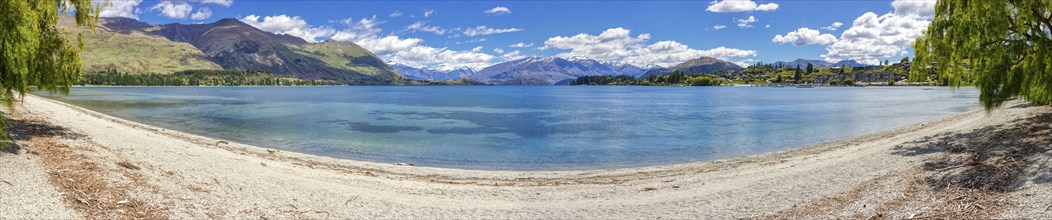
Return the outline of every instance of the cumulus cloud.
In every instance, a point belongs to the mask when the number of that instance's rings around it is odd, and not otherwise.
[[[821,56],[826,60],[832,62],[843,60],[854,60],[866,64],[877,64],[884,58],[906,54],[911,49],[913,41],[918,37],[923,36],[923,32],[931,21],[917,14],[908,14],[890,13],[879,16],[872,12],[868,12],[854,20],[852,26],[841,34],[840,40],[828,47],[826,54]]]
[[[222,5],[228,7],[229,7],[233,4],[234,0],[202,0],[199,2],[207,4],[213,4]]]
[[[244,17],[239,20],[262,30],[274,33],[282,34],[286,34],[298,37],[310,42],[317,42],[319,38],[331,35],[336,32],[333,28],[325,26],[315,27],[311,27],[305,20],[298,16],[279,15],[262,17],[253,14]]]
[[[555,55],[561,57],[585,57],[608,62],[623,62],[639,66],[647,66],[652,65],[669,66],[677,64],[687,60],[704,56],[708,56],[726,60],[747,58],[756,56],[756,52],[752,50],[744,50],[732,48],[721,47],[705,50],[694,49],[675,41],[661,41],[650,44],[646,43],[652,36],[647,33],[632,36],[629,29],[619,28],[608,29],[597,35],[583,33],[572,36],[560,36],[552,37],[545,41],[544,48],[550,48],[568,51]]]
[[[744,19],[736,19],[735,22],[736,22],[738,27],[745,28],[747,28],[754,27],[750,24],[760,21],[753,16],[749,16],[748,18]]]
[[[183,19],[187,18],[190,14],[193,8],[191,5],[186,2],[182,1],[161,1],[150,9],[152,11],[156,10],[161,12],[162,16],[174,19]]]
[[[776,35],[772,40],[772,42],[781,44],[790,43],[797,46],[810,45],[818,44],[821,45],[833,44],[837,41],[836,37],[830,34],[821,34],[818,30],[814,30],[807,28],[801,28],[797,30],[790,32],[785,35]]]
[[[478,47],[464,51],[453,50],[446,48],[439,48],[423,45],[424,40],[417,38],[404,38],[394,35],[381,35],[382,30],[379,26],[382,22],[373,17],[358,20],[346,19],[340,22],[346,26],[331,36],[332,40],[353,42],[372,52],[388,63],[398,63],[419,68],[427,68],[439,66],[454,67],[469,67],[477,70],[490,65],[496,57],[482,52],[482,48]]]
[[[138,15],[142,12],[136,7],[143,1],[141,0],[109,0],[107,1],[98,2],[97,6],[100,6],[100,17],[124,17],[129,18],[138,19]]]
[[[935,0],[894,0],[891,4],[895,10],[894,13],[900,16],[906,16],[910,15],[927,18],[931,18],[934,13],[934,7],[937,1]]]
[[[513,28],[497,29],[488,27],[483,25],[484,26],[480,26],[469,28],[467,28],[464,32],[465,35],[470,36],[491,35],[496,34],[514,32],[522,31],[524,29],[517,28]]]
[[[369,38],[378,39],[377,35],[382,31],[378,26],[384,22],[380,21],[374,16],[371,18],[362,18],[356,22],[351,18],[344,19],[339,22],[344,25],[344,29],[337,31],[330,39],[334,40],[355,42],[356,41]],[[398,39],[397,38],[392,39],[385,39],[389,42],[393,41]]]
[[[426,21],[418,21],[404,28],[405,31],[417,32],[417,31],[433,33],[439,35],[444,35],[447,31],[446,29],[436,26],[429,26]]]
[[[511,12],[511,10],[509,8],[501,6],[499,6],[488,10],[484,11],[484,13],[498,15],[510,14]]]
[[[827,26],[820,29],[823,29],[833,31],[834,31],[840,28],[843,24],[844,23],[838,22],[834,22],[829,26]]]
[[[520,50],[514,50],[514,51],[502,54],[501,57],[502,59],[506,61],[522,59],[522,58],[526,58],[527,56],[522,54]]]
[[[779,5],[775,3],[758,4],[751,0],[717,0],[710,3],[706,10],[706,11],[720,13],[740,12],[763,11],[773,11],[778,9]]]
[[[462,67],[469,67],[473,69],[481,69],[490,65],[495,57],[491,55],[477,51],[457,51],[446,48],[438,48],[420,45],[415,45],[405,50],[387,54],[379,55],[389,62],[403,63],[415,67],[425,67],[442,65]],[[362,44],[363,47],[372,46],[376,45]]]
[[[436,11],[429,9],[425,10],[425,11],[423,15],[425,18],[429,17],[435,14],[436,13],[437,13]]]
[[[714,30],[718,30],[723,29],[727,27],[726,25],[715,25],[712,27]]]
[[[250,15],[240,19],[244,22],[265,31],[282,34],[288,34],[300,37],[315,43],[320,38],[329,37],[330,40],[353,42],[372,52],[388,63],[397,63],[420,68],[446,67],[450,68],[459,67],[466,67],[478,69],[491,65],[497,57],[483,52],[481,47],[476,47],[469,50],[453,50],[444,47],[440,48],[423,45],[424,40],[417,38],[404,38],[390,33],[386,35],[381,34],[382,30],[379,26],[385,22],[378,19],[374,16],[357,20],[349,18],[334,22],[343,25],[342,29],[337,30],[327,26],[312,27],[303,19],[297,16],[282,15],[262,17],[256,15]],[[422,22],[418,30],[422,31],[427,28]]]
[[[212,16],[212,12],[210,8],[206,7],[198,8],[197,12],[194,13],[189,17],[193,20],[204,20]]]
[[[392,12],[389,16],[390,17],[399,17],[403,15],[402,12],[398,11],[396,11]]]
[[[520,42],[515,44],[509,45],[509,47],[516,48],[524,48],[531,47],[535,44],[531,43],[526,43]]]
[[[498,54],[503,54],[505,51],[502,49],[498,48],[494,48],[493,51],[494,52]]]

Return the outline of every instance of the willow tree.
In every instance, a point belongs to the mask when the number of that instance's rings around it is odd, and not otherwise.
[[[918,39],[914,44],[916,55],[911,71],[911,79],[928,79],[928,74],[932,72],[937,73],[938,77],[952,85],[958,87],[972,83],[980,90],[980,101],[988,111],[997,107],[1010,98],[1019,97],[1034,104],[1043,105],[1052,103],[1052,19],[1052,0],[978,0],[976,1],[940,1],[936,4],[933,19],[924,37]]]
[[[81,34],[57,29],[59,17],[65,14],[73,13],[78,25],[93,27],[98,15],[98,9],[88,0],[0,0],[0,73],[0,104],[11,110],[16,97],[21,98],[31,89],[37,89],[64,94],[68,94],[69,89],[78,78],[81,72],[81,65],[78,53],[83,46]],[[0,130],[4,121],[0,118]]]

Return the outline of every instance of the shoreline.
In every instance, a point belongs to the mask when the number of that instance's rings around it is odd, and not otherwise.
[[[542,173],[546,174],[568,172],[573,174],[586,173],[600,173],[633,172],[641,170],[660,170],[681,167],[692,167],[708,165],[714,163],[733,162],[753,158],[779,156],[785,157],[803,153],[813,153],[816,149],[806,149],[810,148],[825,148],[834,147],[848,141],[859,140],[868,140],[906,131],[912,131],[931,123],[956,119],[983,111],[979,108],[923,122],[911,124],[886,130],[851,137],[839,140],[758,153],[740,156],[732,156],[724,158],[672,164],[631,166],[600,168],[565,169],[543,170],[517,170],[481,169],[425,166],[417,166],[402,162],[390,163],[319,155],[252,145],[229,140],[163,128],[105,114],[71,104],[34,95],[30,95],[34,98],[67,108],[94,117],[107,120],[119,124],[199,144],[208,145],[215,143],[219,148],[262,156],[271,152],[281,152],[291,159],[314,160],[322,160],[334,162],[339,165],[346,165],[339,162],[344,162],[348,165],[367,166],[377,166],[381,168],[406,167],[420,168],[442,172],[468,172],[472,173],[483,172],[516,173]],[[129,86],[133,87],[157,87],[155,86]],[[282,86],[257,86],[261,87],[284,87]]]
[[[654,162],[645,162],[630,164],[609,164],[576,166],[569,162],[556,165],[549,165],[545,162],[540,165],[516,167],[511,163],[489,162],[496,165],[449,165],[453,159],[420,157],[415,158],[405,157],[400,158],[390,157],[383,157],[383,153],[369,153],[361,152],[354,154],[326,153],[334,150],[310,152],[302,148],[286,148],[281,144],[277,144],[252,140],[236,135],[225,134],[226,138],[220,135],[210,134],[201,131],[187,132],[180,132],[180,123],[163,123],[159,126],[144,124],[147,117],[131,117],[131,115],[124,115],[128,118],[107,115],[104,107],[101,115],[90,109],[63,102],[63,98],[55,96],[36,96],[44,100],[75,109],[80,112],[97,117],[120,119],[121,123],[137,122],[129,125],[136,127],[142,127],[151,131],[162,131],[162,129],[171,129],[178,136],[199,136],[210,141],[221,141],[248,146],[257,146],[262,148],[277,149],[277,151],[294,152],[328,158],[377,163],[383,164],[394,163],[401,163],[418,165],[428,167],[463,169],[470,171],[495,171],[518,172],[535,171],[539,172],[560,171],[602,171],[602,169],[627,168],[637,168],[649,166],[660,166],[728,159],[785,151],[785,149],[791,149],[826,143],[835,142],[842,139],[858,138],[889,131],[911,125],[907,124],[889,128],[885,131],[878,129],[848,137],[824,138],[799,144],[770,145],[770,147],[755,147],[747,154],[727,154],[717,157],[695,157],[685,160]],[[165,87],[163,86],[102,86],[115,88],[126,87]],[[282,87],[280,86],[246,86],[250,87]],[[953,114],[933,117],[949,117],[960,113]],[[963,111],[959,108],[955,108],[951,111]],[[300,145],[316,145],[300,142]],[[217,87],[239,87],[237,86],[213,86]],[[72,103],[78,99],[67,99]]]
[[[989,115],[979,109],[935,120],[833,142],[747,156],[670,165],[605,169],[542,171],[505,171],[406,166],[335,158],[269,149],[159,128],[110,116],[56,101],[30,95],[17,108],[16,120],[36,122],[66,129],[68,134],[16,140],[25,152],[48,152],[42,149],[61,149],[68,157],[56,158],[48,154],[19,153],[40,162],[49,170],[59,170],[51,162],[72,156],[93,162],[99,167],[93,172],[127,198],[112,210],[135,209],[171,218],[290,218],[512,218],[521,217],[575,218],[638,218],[793,217],[860,217],[882,215],[893,218],[910,218],[910,211],[887,211],[863,204],[877,204],[894,194],[910,188],[893,182],[911,178],[932,154],[900,155],[901,146],[947,133],[961,133],[1026,117],[1033,111],[1048,111],[1047,106],[999,110]],[[849,203],[834,212],[797,212],[799,208],[825,204],[827,198],[860,193],[856,191],[871,192],[852,200],[874,200],[860,205]],[[65,195],[67,206],[86,216],[101,216],[77,208],[78,200]],[[50,179],[59,191],[66,192],[61,180]],[[25,190],[50,192],[48,186],[36,186]],[[4,207],[0,205],[0,217],[5,216]],[[883,191],[865,190],[875,186]]]

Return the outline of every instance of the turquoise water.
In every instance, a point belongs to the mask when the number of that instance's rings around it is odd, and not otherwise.
[[[382,162],[402,162],[425,166],[503,170],[550,170],[602,168],[669,164],[714,159],[787,149],[852,137],[930,120],[978,108],[977,91],[973,89],[953,90],[946,88],[926,90],[916,87],[816,88],[708,87],[623,87],[605,86],[557,87],[480,86],[466,87],[442,86],[421,87],[375,86],[367,87],[98,87],[74,88],[69,96],[48,96],[55,99],[118,117],[165,128],[271,148],[344,158]]]

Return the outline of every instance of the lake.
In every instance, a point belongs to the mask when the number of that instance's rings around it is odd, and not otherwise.
[[[979,108],[977,90],[970,88],[924,90],[918,87],[812,88],[722,87],[514,86],[349,86],[345,87],[77,87],[67,96],[44,95],[50,98],[125,119],[169,129],[276,149],[342,158],[389,163],[411,163],[421,166],[497,170],[561,170],[662,165],[715,159],[781,150],[838,140],[913,124]]]

